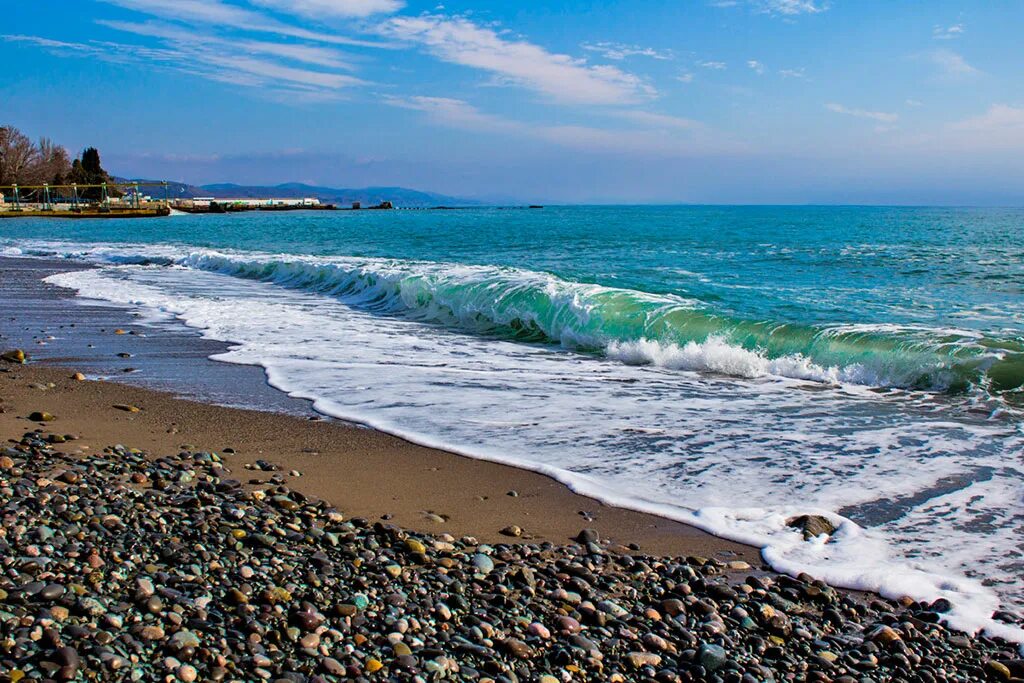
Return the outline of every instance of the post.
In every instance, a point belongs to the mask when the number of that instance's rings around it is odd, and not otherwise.
[[[71,187],[73,192],[72,199],[72,206],[74,210],[78,210],[79,206],[77,190],[77,183],[73,183]]]
[[[43,199],[42,208],[44,211],[49,210],[52,208],[50,199],[49,184],[44,182],[43,187]]]
[[[14,183],[13,187],[14,193],[15,207],[14,211],[21,211],[18,185]]]
[[[133,183],[134,195],[134,208],[138,209],[140,207],[139,186],[137,182]]]
[[[106,182],[101,183],[102,202],[105,208],[109,209],[109,198],[107,190],[107,186]]]

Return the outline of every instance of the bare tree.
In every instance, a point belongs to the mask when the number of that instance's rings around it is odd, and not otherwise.
[[[70,160],[66,149],[45,137],[41,137],[38,144],[38,167],[33,180],[36,184],[47,183],[58,185],[65,183],[70,170]]]
[[[34,171],[33,166],[38,164],[39,155],[38,151],[29,138],[12,126],[0,127],[0,186],[28,182]]]

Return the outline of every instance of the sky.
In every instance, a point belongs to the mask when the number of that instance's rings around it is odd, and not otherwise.
[[[1024,2],[1017,0],[602,0],[491,1],[341,0],[50,0],[44,3],[2,2],[0,125],[13,125],[33,137],[48,136],[73,151],[96,145],[108,170],[117,175],[205,183],[271,184],[294,181],[335,187],[402,186],[480,199],[583,203],[758,203],[1024,205]]]

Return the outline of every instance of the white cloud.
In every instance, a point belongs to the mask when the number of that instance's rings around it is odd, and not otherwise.
[[[969,77],[979,74],[980,71],[968,63],[963,56],[951,50],[945,49],[935,50],[927,54],[926,58],[934,64],[940,69],[940,75],[946,78],[955,79]]]
[[[695,120],[686,118],[637,110],[632,110],[628,111],[619,111],[614,113],[615,116],[633,121],[633,122],[657,129],[679,129],[690,130],[702,127],[703,124]]]
[[[761,0],[760,3],[765,11],[775,14],[786,15],[814,14],[822,12],[828,9],[828,3],[815,0]]]
[[[181,45],[219,46],[235,52],[266,54],[289,60],[331,68],[347,69],[351,68],[341,52],[331,48],[321,46],[296,43],[282,43],[244,39],[228,39],[171,25],[151,22],[131,22],[99,20],[95,23],[120,31],[157,38]]]
[[[587,152],[626,154],[663,157],[675,157],[707,151],[713,148],[717,150],[731,150],[736,147],[728,142],[710,139],[705,128],[698,122],[682,118],[639,111],[617,112],[613,115],[633,121],[644,128],[611,129],[577,125],[534,125],[485,113],[466,101],[451,98],[418,96],[414,97],[385,97],[383,101],[393,106],[424,112],[433,123],[455,128],[498,133],[542,141],[546,143]]]
[[[759,75],[764,74],[765,70],[764,64],[756,60],[747,60],[747,66],[754,71]]]
[[[826,103],[825,108],[833,112],[856,117],[869,119],[885,123],[894,123],[899,119],[899,115],[895,113],[881,112],[847,107],[836,103]]]
[[[949,40],[958,38],[964,33],[965,27],[961,22],[960,23],[945,27],[937,25],[933,27],[933,38],[940,40]]]
[[[692,83],[694,79],[694,74],[687,72],[685,72],[680,74],[675,77],[677,81],[684,83]]]
[[[781,77],[786,78],[806,79],[805,68],[800,68],[798,69],[782,69],[778,72]]]
[[[727,68],[727,63],[720,61],[702,61],[697,64],[704,68],[715,70],[723,70]]]
[[[447,17],[435,15],[424,15],[416,17],[395,17],[381,26],[380,31],[386,36],[422,45],[439,59],[489,72],[500,78],[499,83],[510,83],[542,93],[557,101],[582,104],[620,104],[634,102],[655,95],[654,89],[640,78],[613,66],[599,65],[589,66],[582,60],[551,52],[526,40],[508,40],[492,29],[478,25],[463,17]]]
[[[404,6],[404,2],[397,0],[249,0],[254,4],[285,13],[299,15],[319,19],[335,17],[365,17],[376,14],[396,12]]]
[[[632,57],[640,56],[665,61],[673,59],[675,54],[670,50],[658,50],[654,48],[610,42],[601,42],[597,43],[584,43],[580,46],[585,50],[600,53],[604,58],[619,61]]]
[[[443,125],[474,130],[489,131],[523,131],[526,127],[517,122],[482,112],[474,106],[462,100],[442,97],[415,96],[407,97],[385,96],[384,101],[392,106],[424,112],[436,123]]]
[[[952,124],[951,127],[956,130],[992,131],[1011,130],[1024,131],[1024,107],[1017,108],[1004,104],[993,104],[984,114]]]
[[[908,98],[904,101],[906,105],[912,107],[918,107],[923,106],[923,103],[920,101],[912,98]]]
[[[829,0],[746,0],[746,4],[756,12],[790,17],[803,14],[814,14],[826,11],[829,7]],[[730,8],[738,6],[742,3],[738,0],[711,0],[710,5],[719,8]]]
[[[1024,106],[1016,107],[1005,104],[992,104],[984,114],[949,124],[947,137],[964,148],[974,150],[983,148],[1000,151],[1019,150],[1024,149]]]
[[[204,28],[215,27],[273,34],[328,44],[353,45],[367,47],[389,47],[380,43],[348,37],[336,34],[312,31],[277,21],[260,13],[214,0],[101,0],[105,2],[143,13],[192,24]]]
[[[156,48],[130,44],[105,41],[91,41],[87,43],[69,43],[36,36],[2,35],[0,39],[10,42],[29,43],[57,54],[87,54],[105,61],[120,63],[142,63],[157,68],[167,69],[207,80],[252,88],[257,94],[277,98],[287,97],[285,101],[303,101],[335,99],[344,88],[367,83],[350,75],[293,66],[266,58],[253,56],[252,52],[267,52],[276,48],[251,41],[242,41],[249,48],[240,48],[230,41],[216,39],[208,41],[199,36],[191,43],[184,40],[168,42],[166,46]]]

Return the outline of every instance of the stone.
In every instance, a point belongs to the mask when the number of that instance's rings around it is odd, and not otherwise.
[[[998,661],[990,660],[985,663],[984,668],[989,677],[999,681],[1009,681],[1012,677],[1010,669],[1004,664]]]
[[[822,535],[831,536],[836,530],[835,526],[828,518],[818,515],[802,515],[791,518],[786,521],[787,526],[800,530],[803,534],[805,541]]]
[[[575,540],[583,544],[598,543],[600,540],[598,532],[594,529],[590,528],[585,528],[578,533]]]
[[[195,667],[187,664],[183,664],[177,668],[175,672],[177,678],[185,683],[192,683],[197,679],[198,673]]]
[[[23,364],[27,361],[27,354],[21,349],[11,349],[0,354],[0,359],[10,363]]]
[[[57,649],[54,659],[59,666],[56,677],[60,680],[71,680],[76,677],[81,663],[79,655],[75,647],[65,646]]]
[[[627,655],[627,659],[634,669],[639,669],[645,666],[657,667],[661,664],[662,658],[659,654],[644,652],[631,652]]]
[[[472,563],[478,574],[485,575],[489,574],[494,568],[494,561],[488,556],[481,553],[475,553],[472,559]]]
[[[36,411],[29,414],[28,419],[34,422],[48,422],[53,421],[57,418],[53,414],[43,411]]]
[[[709,643],[706,643],[701,646],[699,653],[700,662],[703,667],[710,672],[714,672],[722,668],[729,661],[725,649],[718,645]]]
[[[506,536],[515,537],[521,537],[523,534],[523,530],[521,527],[514,525],[510,525],[501,529],[499,533]]]

